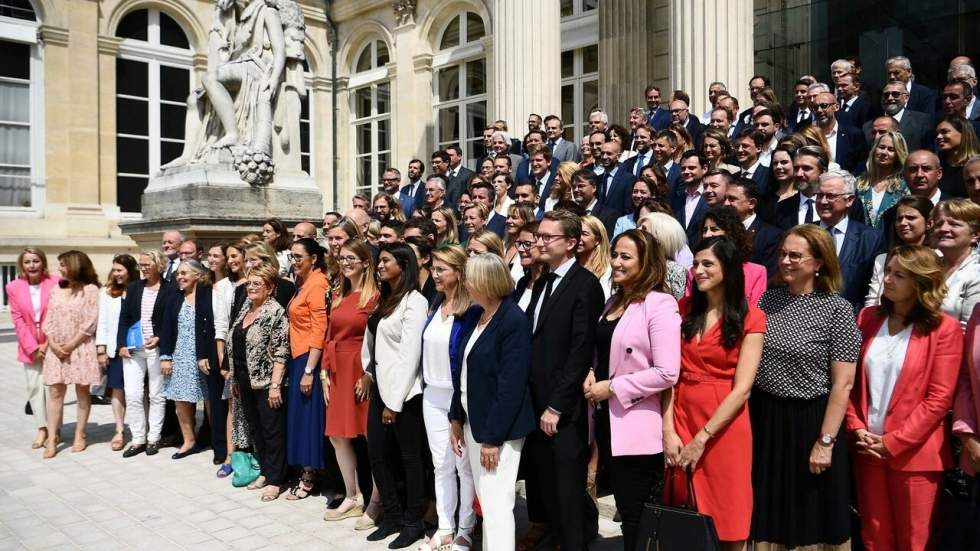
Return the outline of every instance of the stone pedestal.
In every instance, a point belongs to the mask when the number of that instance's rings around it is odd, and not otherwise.
[[[260,233],[264,220],[274,217],[280,219],[289,227],[300,221],[310,221],[317,225],[322,218],[322,196],[313,179],[302,171],[277,173],[269,186],[249,186],[243,183],[238,172],[229,165],[191,165],[166,170],[164,174],[152,179],[142,198],[142,220],[120,223],[123,231],[141,245],[158,246],[161,232],[172,229],[179,230],[187,237],[201,240],[204,245],[221,240],[236,239],[247,233]]]

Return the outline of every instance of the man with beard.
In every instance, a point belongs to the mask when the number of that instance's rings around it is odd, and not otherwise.
[[[906,141],[909,150],[928,148],[932,145],[933,123],[928,114],[907,109],[907,103],[909,95],[904,84],[897,81],[886,84],[883,88],[881,98],[882,107],[884,114],[894,119],[898,124],[899,129]],[[866,137],[870,139],[873,121],[865,124],[863,129]]]
[[[867,142],[861,131],[838,120],[836,116],[838,104],[834,95],[829,92],[823,92],[816,97],[815,102],[812,106],[815,114],[815,125],[821,129],[827,141],[835,162],[843,168],[853,174],[861,174],[864,170],[868,152]]]

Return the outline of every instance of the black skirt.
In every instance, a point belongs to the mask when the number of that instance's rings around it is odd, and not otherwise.
[[[817,544],[840,545],[850,540],[849,461],[846,443],[842,437],[833,447],[831,467],[818,476],[809,472],[809,460],[812,447],[819,437],[828,397],[808,399],[780,398],[754,388],[749,407],[753,437],[753,483],[754,505],[750,540],[784,545],[790,548]]]

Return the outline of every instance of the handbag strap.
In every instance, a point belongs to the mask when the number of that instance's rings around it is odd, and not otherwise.
[[[693,483],[693,471],[689,468],[684,468],[687,481],[687,497],[682,507],[694,511],[698,511],[695,489]],[[670,466],[665,472],[666,483],[665,492],[666,496],[671,496],[674,474],[673,472],[677,467]]]

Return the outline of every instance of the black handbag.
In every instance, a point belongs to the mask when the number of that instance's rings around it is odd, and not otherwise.
[[[698,513],[691,472],[687,471],[688,493],[686,503],[679,507],[664,505],[654,502],[644,504],[638,527],[636,551],[720,551],[720,544],[713,520],[710,516]],[[671,495],[670,488],[673,478],[670,467],[665,473],[666,481],[666,495]]]

